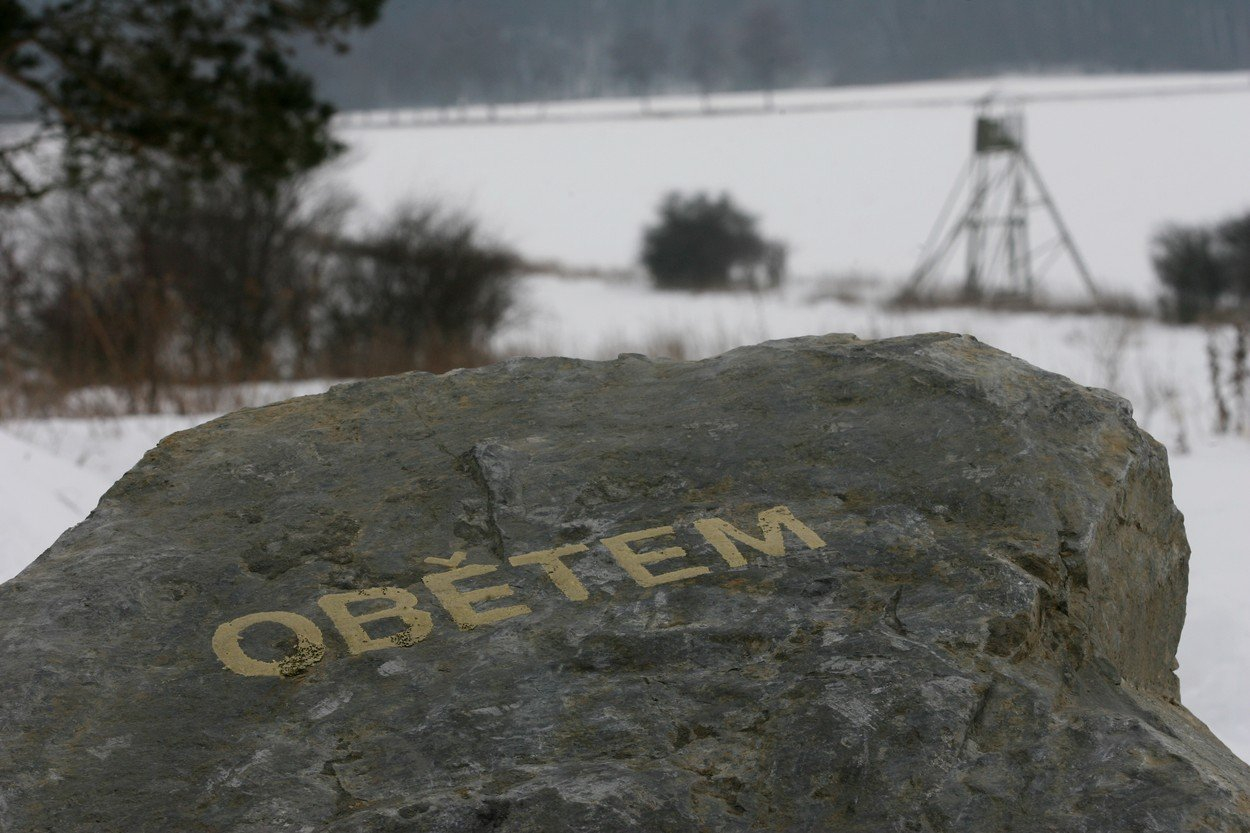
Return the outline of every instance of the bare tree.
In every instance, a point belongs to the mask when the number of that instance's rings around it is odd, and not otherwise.
[[[636,26],[619,31],[611,46],[611,59],[615,72],[628,86],[630,90],[642,98],[645,106],[657,77],[662,73],[666,64],[667,52],[664,44],[652,29]]]
[[[1172,296],[1167,302],[1168,313],[1181,323],[1197,320],[1215,309],[1227,288],[1226,276],[1214,246],[1214,236],[1209,229],[1200,227],[1169,226],[1158,232],[1152,240],[1151,258],[1157,277]]]
[[[722,32],[712,24],[703,20],[698,20],[687,31],[685,42],[684,64],[689,76],[696,84],[706,104],[708,97],[713,90],[724,81],[726,70],[725,46]]]
[[[429,19],[431,30],[425,34],[427,42],[423,50],[421,77],[412,80],[419,86],[424,84],[436,90],[444,106],[469,102],[494,103],[503,95],[506,84],[510,82],[510,68],[515,62],[512,43],[497,20],[468,4],[448,6]]]
[[[789,25],[779,6],[773,2],[759,2],[752,6],[740,21],[738,47],[750,81],[765,91],[767,104],[772,105],[772,94],[785,74],[795,68],[799,62],[799,53]]]
[[[1215,246],[1217,254],[1225,270],[1229,291],[1235,293],[1242,307],[1250,306],[1250,212],[1229,219],[1219,224],[1215,231]]]
[[[353,375],[409,370],[415,367],[443,370],[459,365],[479,363],[484,359],[486,338],[499,323],[510,302],[510,283],[520,264],[514,253],[485,239],[472,219],[428,207],[402,205],[379,227],[358,238],[338,241],[326,299],[328,327],[325,355],[327,368],[333,373]]]

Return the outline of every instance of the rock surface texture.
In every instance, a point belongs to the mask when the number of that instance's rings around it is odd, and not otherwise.
[[[213,833],[461,831],[960,831],[1250,831],[1250,771],[1179,704],[1174,655],[1184,616],[1188,551],[1162,448],[1136,427],[1123,400],[1038,370],[967,337],[939,334],[872,342],[841,336],[774,342],[703,361],[523,359],[442,376],[411,374],[336,387],[326,394],[236,413],[165,440],[109,491],[95,513],[0,591],[0,831],[209,831]]]

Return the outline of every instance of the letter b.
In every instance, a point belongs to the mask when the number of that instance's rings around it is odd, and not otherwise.
[[[418,600],[412,593],[402,588],[383,587],[325,595],[318,599],[318,604],[338,629],[351,653],[355,654],[386,648],[409,646],[426,638],[434,627],[430,613],[417,608]],[[408,625],[408,629],[386,637],[371,637],[362,624],[388,618],[398,618]],[[391,602],[391,606],[365,613],[351,613],[349,605],[372,599],[384,599]]]

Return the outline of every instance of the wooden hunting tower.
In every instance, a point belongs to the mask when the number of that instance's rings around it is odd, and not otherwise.
[[[1009,296],[1032,300],[1039,280],[1059,256],[1066,254],[1086,288],[1096,300],[1098,293],[1088,269],[1045,184],[1024,147],[1023,113],[1018,106],[999,111],[991,100],[980,104],[974,123],[973,151],[936,223],[907,288],[907,294],[918,295],[923,284],[935,282],[953,248],[962,239],[965,255],[963,294],[970,299],[992,296]],[[1040,206],[1054,225],[1055,237],[1039,245],[1031,245],[1029,218]],[[965,195],[963,209],[951,223],[951,210],[961,195]]]

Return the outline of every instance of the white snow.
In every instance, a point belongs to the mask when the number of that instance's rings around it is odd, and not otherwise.
[[[0,431],[0,552],[0,582],[9,579],[53,543],[62,532],[81,521],[94,506],[111,482],[43,449],[19,439],[6,431]]]
[[[1185,513],[1187,534],[1192,550],[1186,621],[1178,653],[1183,702],[1242,759],[1250,762],[1250,717],[1246,705],[1247,685],[1250,681],[1250,617],[1246,601],[1250,596],[1250,457],[1250,442],[1244,440],[1204,441],[1189,455],[1171,456],[1175,503]]]
[[[1250,439],[1211,433],[1215,413],[1205,357],[1207,331],[1102,315],[1004,314],[962,308],[901,312],[872,301],[838,300],[850,287],[827,276],[908,273],[969,147],[971,108],[934,106],[801,114],[761,114],[698,119],[343,131],[354,151],[338,172],[375,212],[403,198],[436,195],[461,203],[532,258],[625,269],[634,258],[639,234],[665,189],[726,189],[763,219],[765,230],[790,241],[799,278],[775,295],[655,293],[635,278],[599,279],[534,276],[520,282],[517,307],[492,344],[500,354],[561,354],[601,359],[623,351],[694,358],[764,339],[847,331],[868,338],[937,330],[964,332],[1082,384],[1111,388],[1133,402],[1138,421],[1169,447],[1177,505],[1183,510],[1193,551],[1187,622],[1180,650],[1183,701],[1244,759],[1250,760],[1250,717],[1242,695],[1250,664]],[[1083,92],[1214,83],[1247,86],[1244,93],[1189,97],[1035,103],[1026,111],[1030,148],[1095,272],[1108,285],[1147,297],[1154,292],[1145,249],[1150,233],[1163,221],[1205,221],[1250,208],[1250,74],[1212,76],[974,81],[778,95],[781,107],[833,101],[881,104],[973,97],[993,88],[1018,93]],[[91,509],[103,491],[163,435],[209,418],[205,415],[8,421],[0,424],[0,582],[13,576]],[[551,106],[580,116],[629,110],[635,101]],[[716,107],[750,104],[741,96],[717,98]],[[655,108],[698,105],[687,101],[654,101]]]

